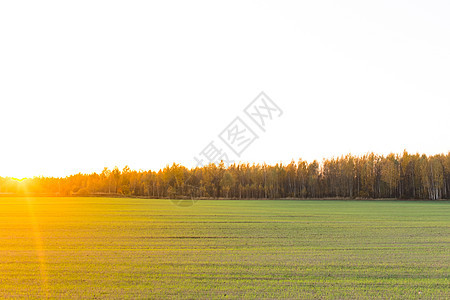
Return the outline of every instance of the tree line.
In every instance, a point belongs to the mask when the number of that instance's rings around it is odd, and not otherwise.
[[[279,163],[274,165],[245,163],[233,164],[227,167],[222,163],[189,169],[179,164],[168,165],[159,171],[132,171],[128,166],[119,171],[117,167],[111,170],[106,168],[100,173],[71,175],[63,178],[45,177],[37,177],[21,181],[0,177],[0,194],[10,194],[57,195],[61,196],[106,195],[137,196],[152,198],[229,198],[233,199],[320,198],[387,198],[436,200],[441,199],[450,199],[450,153],[431,156],[405,153],[399,154],[379,155],[372,153],[361,156],[347,155],[321,161],[307,162],[303,160],[286,164]]]

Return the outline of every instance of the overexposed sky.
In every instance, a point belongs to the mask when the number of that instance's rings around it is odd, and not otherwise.
[[[61,176],[76,173],[100,172],[102,168],[128,165],[133,169],[159,169],[173,162],[194,166],[193,158],[237,116],[244,118],[243,109],[263,90],[283,111],[283,115],[269,124],[265,133],[257,132],[259,138],[236,160],[271,163],[301,158],[310,160],[350,153],[361,154],[372,151],[383,154],[406,150],[431,154],[450,151],[450,1],[135,1],[92,1],[0,1],[0,126],[1,130],[0,161],[0,176],[29,177],[38,175]]]

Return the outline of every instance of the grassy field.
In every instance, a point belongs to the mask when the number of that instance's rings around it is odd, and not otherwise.
[[[241,201],[200,201],[190,207],[178,207],[168,200],[101,198],[0,198],[0,298],[30,297],[35,298],[205,298],[394,298],[441,299],[450,298],[449,284],[450,258],[450,202],[362,201],[287,201],[283,200]]]

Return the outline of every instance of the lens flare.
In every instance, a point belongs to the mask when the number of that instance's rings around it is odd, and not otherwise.
[[[38,262],[39,266],[40,279],[41,291],[41,297],[47,299],[49,298],[48,279],[48,273],[46,263],[44,244],[39,225],[39,221],[36,215],[34,204],[35,199],[26,196],[26,202],[27,204],[30,223],[32,233]]]

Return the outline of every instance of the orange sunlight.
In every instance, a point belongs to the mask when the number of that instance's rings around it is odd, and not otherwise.
[[[26,198],[28,210],[30,225],[33,236],[37,258],[39,264],[39,268],[41,283],[42,298],[49,299],[48,280],[48,274],[46,264],[44,245],[39,225],[39,221],[36,216],[34,204],[37,198],[27,197]],[[26,178],[18,179],[14,178],[12,179],[18,181],[22,188],[25,193],[27,192],[26,184],[27,182]]]

